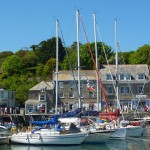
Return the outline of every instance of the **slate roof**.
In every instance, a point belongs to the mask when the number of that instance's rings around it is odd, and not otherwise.
[[[49,82],[43,81],[41,82],[30,89],[29,91],[34,90],[40,90],[46,88],[46,90],[53,90],[54,88],[53,84],[51,83],[53,82]]]
[[[73,73],[70,71],[60,71],[58,75],[58,81],[70,81],[74,80],[75,77],[75,80],[78,80],[78,72],[76,69]],[[89,79],[90,80],[96,80],[96,74],[95,70],[80,70],[80,80],[85,80]],[[53,76],[53,80],[56,80],[56,75],[54,72]]]
[[[138,64],[134,65],[118,65],[118,74],[130,74],[134,77],[136,78],[136,75],[140,73],[144,73],[149,79],[150,72],[148,66],[149,65],[143,64]],[[105,80],[106,80],[106,74],[111,74],[115,75],[116,73],[116,65],[101,65],[100,72],[100,77],[102,81]],[[80,70],[80,78],[81,76],[80,80],[88,80],[86,79],[92,80],[96,80],[96,71],[94,70]],[[58,75],[58,81],[67,81],[74,80],[73,75],[71,71],[60,71]],[[78,72],[77,69],[75,72],[74,70],[75,80],[78,80],[78,75],[77,77]],[[53,80],[56,80],[56,75],[54,72],[53,76]]]
[[[136,76],[140,73],[144,73],[148,78],[150,74],[148,73],[150,73],[149,70],[148,65],[144,64],[135,64],[137,65],[133,64],[135,65],[118,65],[118,74],[130,74],[134,77],[136,78]],[[110,74],[110,73],[114,75],[116,74],[116,66],[114,65],[108,65],[110,66],[106,65],[102,65],[100,69],[100,75],[102,80],[105,80],[106,76],[106,74]]]

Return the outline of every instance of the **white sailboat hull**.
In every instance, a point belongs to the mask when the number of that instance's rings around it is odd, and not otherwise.
[[[110,138],[119,138],[120,140],[120,138],[124,139],[122,138],[133,137],[141,137],[144,131],[143,127],[139,126],[129,126],[125,127],[122,127],[117,129],[114,133],[110,135]]]
[[[58,135],[52,134],[45,134],[47,133],[42,134],[22,133],[16,133],[18,134],[13,134],[11,138],[11,142],[14,143],[26,144],[45,145],[77,145],[81,144],[88,135],[87,133],[81,133],[65,134],[56,134]]]
[[[111,133],[115,131],[107,130],[99,130],[91,132],[87,138],[85,139],[83,143],[90,144],[95,144],[93,143],[97,144],[95,143],[99,144],[97,143],[103,143],[107,142],[110,137],[110,135],[113,134]]]

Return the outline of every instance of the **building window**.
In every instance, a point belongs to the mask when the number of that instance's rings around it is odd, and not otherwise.
[[[93,92],[89,92],[89,98],[94,98],[94,93]]]
[[[120,93],[123,94],[125,93],[125,87],[120,87]]]
[[[64,96],[63,92],[59,92],[58,95],[59,98],[64,98]]]
[[[140,80],[144,80],[145,78],[145,74],[141,73],[137,75],[139,81]]]
[[[131,80],[131,75],[129,74],[120,74],[120,80]]]
[[[69,84],[69,88],[74,88],[74,82],[70,81]]]
[[[143,94],[144,93],[143,88],[143,86],[138,86],[138,92],[139,94]]]
[[[1,92],[0,95],[1,93],[1,98],[4,98],[4,92],[2,90]]]
[[[128,85],[126,88],[126,93],[130,93],[130,87]]]
[[[112,86],[108,86],[107,89],[107,94],[112,94],[113,92],[113,87]]]
[[[33,113],[33,105],[32,104],[28,104],[26,105],[27,111],[27,113]]]
[[[125,75],[124,74],[120,74],[120,80],[125,80]]]
[[[44,94],[40,94],[39,97],[39,101],[45,101],[46,99],[46,95]]]
[[[68,94],[69,98],[74,98],[74,93],[71,91],[70,90]]]
[[[131,80],[131,74],[126,74],[126,80]]]
[[[112,80],[112,75],[110,74],[106,74],[106,80]]]
[[[82,89],[83,87],[83,82],[81,80],[80,85]]]
[[[13,98],[13,93],[12,92],[8,92],[8,98],[11,99]]]
[[[63,82],[59,82],[59,88],[64,88]]]

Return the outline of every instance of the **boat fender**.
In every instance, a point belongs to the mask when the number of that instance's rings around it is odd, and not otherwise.
[[[31,130],[31,126],[28,126],[28,132],[32,131]]]
[[[11,134],[13,134],[15,132],[15,128],[11,128],[10,132],[11,130]]]

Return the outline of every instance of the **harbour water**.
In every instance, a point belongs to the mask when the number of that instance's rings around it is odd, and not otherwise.
[[[14,144],[10,144],[0,145],[0,150],[150,150],[150,138],[130,138],[126,140],[110,140],[105,144],[82,144],[78,146],[43,146],[37,145],[39,146],[33,145],[26,145]]]

